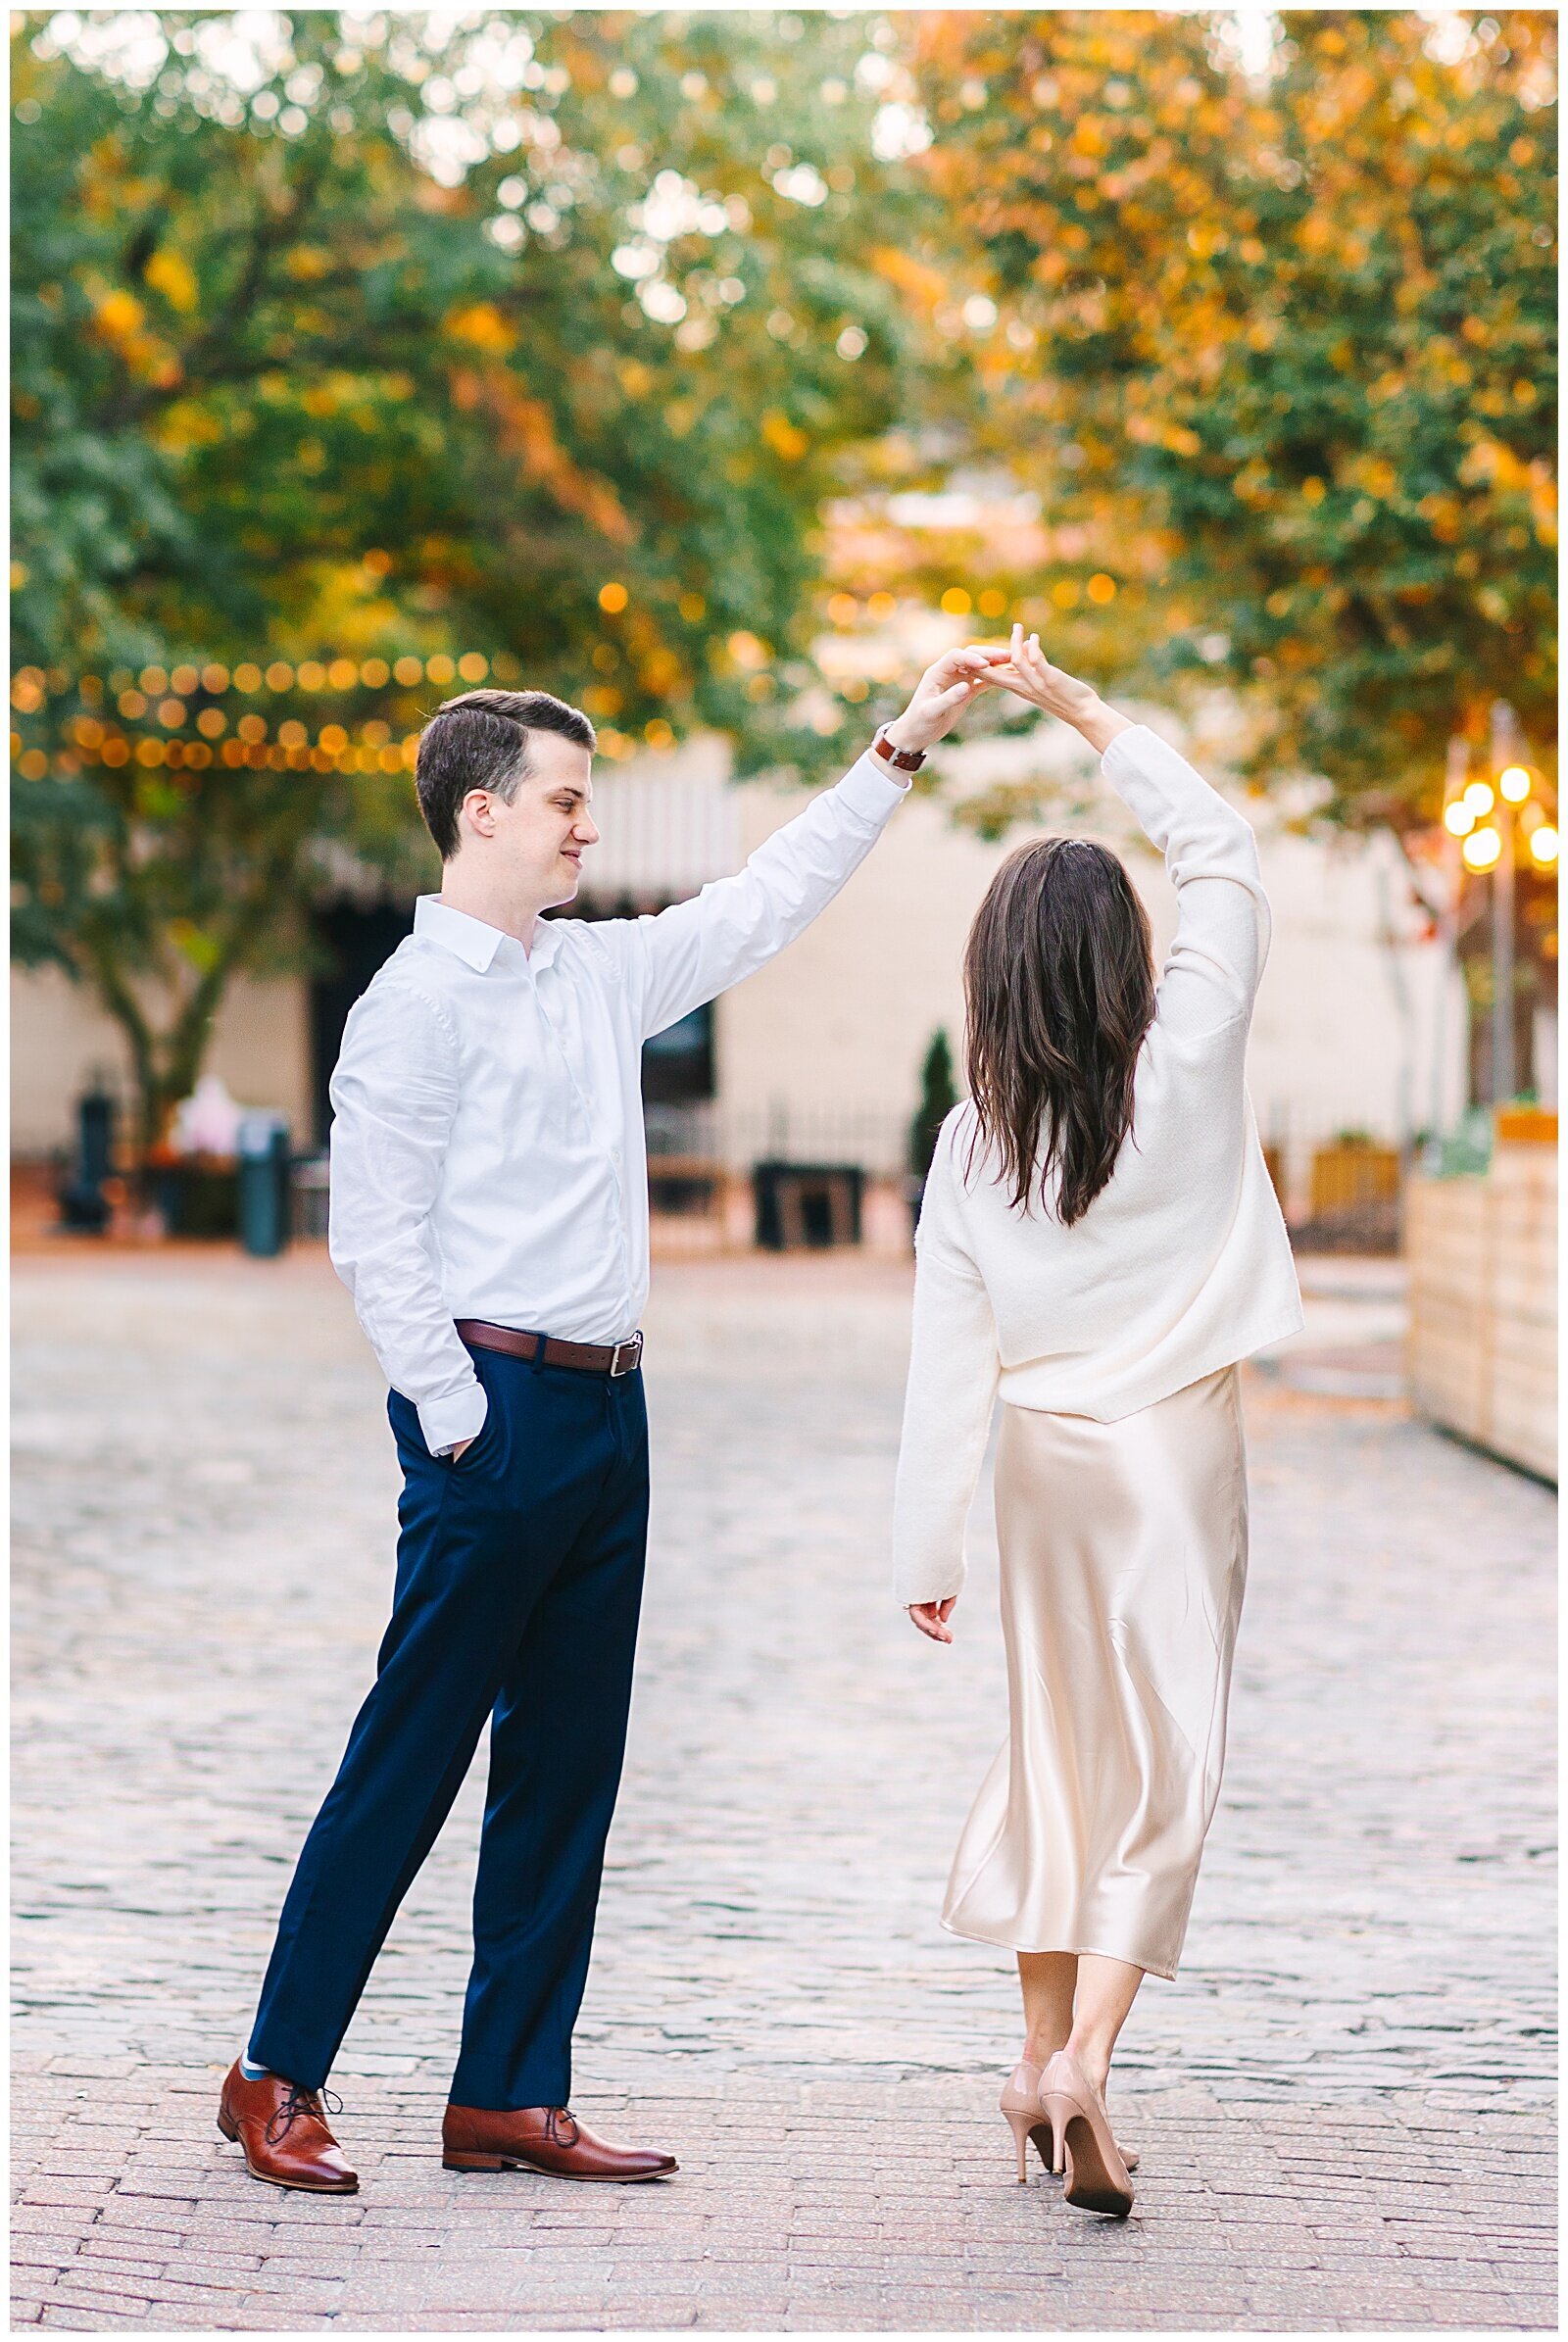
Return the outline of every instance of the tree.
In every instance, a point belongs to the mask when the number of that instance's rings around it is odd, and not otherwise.
[[[942,1125],[957,1101],[951,1049],[946,1030],[940,1028],[933,1034],[921,1070],[921,1098],[909,1132],[909,1169],[922,1183],[928,1174]]]
[[[1326,778],[1330,818],[1404,831],[1436,820],[1449,737],[1483,740],[1494,698],[1514,703],[1539,762],[1549,754],[1555,705],[1554,20],[1547,12],[1500,11],[1478,23],[1387,11],[1288,12],[1266,74],[1245,73],[1211,17],[1069,11],[932,15],[919,21],[920,70],[936,141],[923,161],[952,222],[947,276],[996,305],[968,448],[1039,489],[1057,555],[1024,590],[1066,659],[1159,687],[1178,677],[1233,686],[1251,710],[1250,771]]]
[[[293,887],[303,850],[321,825],[315,787],[291,774],[235,774],[171,775],[131,767],[103,786],[82,776],[24,786],[17,818],[19,887],[16,950],[24,960],[58,962],[92,990],[124,1035],[137,1090],[139,1142],[146,1148],[163,1137],[175,1104],[193,1089],[219,1003],[235,969],[292,965],[304,940]],[[33,792],[40,787],[52,793],[46,811],[33,812]]]
[[[23,20],[13,48],[15,274],[16,950],[88,984],[127,1033],[151,1136],[193,1074],[227,978],[296,958],[307,941],[299,909],[332,842],[390,866],[417,849],[406,766],[411,736],[451,680],[539,678],[590,708],[610,756],[716,726],[753,765],[787,756],[808,662],[814,518],[840,448],[887,426],[906,334],[896,293],[866,263],[868,206],[887,234],[904,198],[868,153],[869,95],[854,81],[862,30],[830,18],[505,12],[489,19],[174,13]]]

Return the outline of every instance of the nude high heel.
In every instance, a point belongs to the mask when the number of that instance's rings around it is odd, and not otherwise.
[[[1012,2131],[1016,2149],[1018,2184],[1027,2184],[1027,2145],[1032,2137],[1045,2169],[1050,2171],[1053,2168],[1051,2127],[1043,2116],[1040,2092],[1041,2069],[1021,2060],[1002,2091],[1000,2107]]]
[[[1079,2208],[1125,2219],[1133,2207],[1134,2193],[1125,2161],[1119,2152],[1101,2099],[1073,2058],[1063,2051],[1053,2057],[1040,2081],[1040,2105],[1052,2133],[1054,2169],[1064,2175],[1064,2201]]]

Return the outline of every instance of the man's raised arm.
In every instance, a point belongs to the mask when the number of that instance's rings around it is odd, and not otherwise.
[[[835,787],[823,793],[759,848],[739,874],[708,884],[698,897],[652,916],[621,924],[634,980],[640,979],[642,1036],[655,1035],[759,968],[799,936],[835,897],[869,851],[908,788],[908,772],[869,748]],[[983,687],[990,667],[1007,657],[997,649],[968,647],[948,653],[923,674],[907,707],[879,737],[913,768]]]

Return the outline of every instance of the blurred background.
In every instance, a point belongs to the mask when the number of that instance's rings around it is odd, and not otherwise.
[[[1550,2289],[1557,866],[1555,16],[1546,10],[99,10],[13,15],[13,1698],[17,2318],[46,2323],[1557,2330]],[[421,723],[456,689],[544,686],[599,726],[602,836],[571,916],[661,907],[734,868],[831,779],[939,650],[1020,618],[1050,653],[1153,722],[1249,812],[1275,911],[1251,1090],[1298,1252],[1305,1324],[1245,1370],[1253,1555],[1232,1756],[1176,1988],[1144,1993],[1120,2049],[1149,2217],[1088,2253],[984,2152],[1017,1983],[1004,1954],[946,1935],[940,1884],[1005,1701],[989,1500],[976,1502],[959,1649],[936,1654],[893,1604],[886,1562],[908,1324],[913,1218],[935,1130],[961,1085],[961,948],[999,858],[1041,830],[1082,830],[1124,852],[1162,943],[1173,905],[1075,738],[982,701],[855,879],[804,940],[644,1058],[657,1263],[646,1324],[657,1460],[648,1599],[620,1820],[579,2041],[580,2088],[613,2136],[658,2120],[683,2163],[681,2207],[535,2207],[429,2168],[426,2148],[456,2048],[478,1775],[412,1891],[343,2049],[354,2159],[377,2192],[363,2226],[279,2218],[217,2142],[200,2145],[315,1805],[384,1623],[396,1463],[382,1382],[325,1252],[327,1084],[348,1009],[439,881],[411,768]]]
[[[852,756],[940,648],[1024,620],[1060,661],[1168,727],[1256,822],[1277,923],[1250,1067],[1269,1160],[1301,1250],[1385,1258],[1431,1221],[1445,1260],[1476,1266],[1498,1133],[1548,1177],[1556,1058],[1554,19],[1544,12],[830,11],[26,12],[14,16],[13,1207],[20,1242],[319,1241],[325,1227],[326,1087],[348,1008],[439,880],[409,778],[419,725],[450,691],[484,680],[544,686],[585,706],[600,728],[599,846],[575,916],[660,908],[724,872]],[[1088,829],[1125,850],[1162,938],[1172,915],[1162,875],[1067,738],[1008,704],[981,707],[847,894],[784,960],[650,1045],[644,1067],[662,1249],[855,1245],[905,1255],[931,1133],[961,1084],[959,950],[1000,856],[1042,827]]]

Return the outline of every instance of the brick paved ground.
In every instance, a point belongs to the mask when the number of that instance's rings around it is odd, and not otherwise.
[[[1551,2326],[1550,1502],[1545,1490],[1413,1425],[1396,1403],[1305,1395],[1300,1373],[1250,1378],[1255,1554],[1234,1703],[1232,1761],[1180,1982],[1149,1985],[1125,2036],[1120,2123],[1145,2154],[1136,2218],[1124,2226],[1073,2215],[1043,2179],[1017,2190],[994,2096],[1017,2034],[1006,1957],[943,1935],[935,1920],[955,1832],[1004,1728],[992,1564],[982,1558],[948,1653],[919,1641],[888,1600],[885,1536],[908,1291],[898,1265],[713,1261],[662,1268],[648,1326],[658,1472],[654,1564],[628,1771],[580,2043],[577,2102],[589,2120],[673,2145],[684,2170],[667,2187],[617,2191],[442,2173],[434,2141],[457,2032],[479,1783],[472,1781],[390,1939],[335,2076],[363,2193],[333,2204],[250,2183],[210,2123],[218,2077],[242,2036],[288,1869],[368,1675],[388,1585],[393,1474],[375,1372],[319,1253],[264,1266],[222,1255],[22,1261],[15,1280],[19,2076],[14,2094],[19,2321],[192,2328],[1327,2329]],[[1319,1309],[1342,1363],[1356,1292]]]

